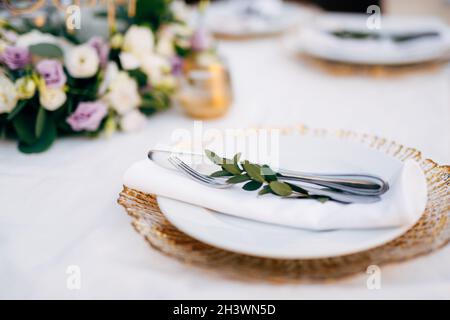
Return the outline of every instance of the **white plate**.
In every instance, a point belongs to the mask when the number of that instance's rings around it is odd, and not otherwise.
[[[296,49],[300,52],[319,58],[333,61],[356,64],[379,65],[397,65],[421,63],[443,58],[450,52],[450,29],[446,24],[435,18],[430,18],[383,16],[381,22],[381,29],[372,31],[388,34],[395,32],[417,32],[434,31],[439,32],[440,36],[431,38],[424,38],[399,44],[386,40],[363,40],[341,39],[329,34],[330,31],[348,30],[364,32],[371,31],[367,27],[368,16],[353,14],[327,14],[317,18],[313,24],[303,29],[297,42]]]
[[[408,230],[413,224],[397,228],[392,228],[368,230],[339,230],[318,232],[284,227],[257,222],[234,217],[171,199],[158,197],[158,202],[161,210],[170,222],[183,232],[205,243],[227,250],[249,255],[273,258],[298,259],[303,259],[329,257],[349,254],[379,246],[399,236]],[[280,137],[280,160],[280,167],[298,170],[316,172],[369,172],[380,176],[390,181],[401,165],[400,161],[385,154],[369,148],[358,143],[344,141],[334,138],[319,138],[291,135]]]
[[[269,20],[262,20],[243,16],[239,14],[239,1],[233,2],[228,2],[224,1],[211,4],[207,10],[206,23],[209,29],[216,34],[240,37],[251,36],[271,35],[283,32],[295,26],[299,20],[301,12],[297,6],[287,3],[281,3],[280,12],[273,15]]]

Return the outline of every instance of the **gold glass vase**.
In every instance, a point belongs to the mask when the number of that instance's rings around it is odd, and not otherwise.
[[[178,102],[188,115],[197,119],[207,119],[221,117],[227,112],[232,101],[231,83],[228,69],[224,61],[215,55],[209,54],[201,56],[194,56],[185,60],[183,68],[183,72],[184,76],[181,82],[177,98]]]

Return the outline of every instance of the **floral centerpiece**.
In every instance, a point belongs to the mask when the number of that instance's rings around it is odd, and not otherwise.
[[[177,77],[181,75],[183,59],[194,52],[206,49],[202,42],[202,31],[194,31],[178,18],[158,23],[158,30],[152,30],[151,25],[141,25],[131,24],[124,33],[113,32],[108,40],[95,36],[85,43],[75,43],[67,39],[36,30],[21,33],[5,21],[0,21],[0,137],[17,139],[19,150],[25,153],[34,153],[46,151],[58,136],[83,135],[88,136],[109,135],[116,130],[129,131],[139,129],[145,122],[145,117],[169,107],[177,85]]]

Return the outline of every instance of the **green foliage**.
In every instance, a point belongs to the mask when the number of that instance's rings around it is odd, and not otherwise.
[[[227,180],[228,183],[235,184],[244,182],[250,180],[251,178],[246,174],[240,175],[242,174],[238,174],[228,179]]]
[[[133,70],[129,70],[128,73],[130,76],[130,77],[134,78],[140,87],[147,85],[148,77],[144,72],[139,69],[135,69]]]
[[[46,151],[51,146],[57,135],[57,130],[52,114],[41,107],[37,110],[34,110],[37,108],[28,108],[31,110],[23,110],[16,115],[12,121],[12,124],[19,140],[18,147],[21,152],[28,153],[36,153]]]
[[[140,111],[146,115],[150,115],[156,112],[165,110],[170,107],[170,97],[167,93],[160,91],[156,91],[152,90],[141,95],[142,101],[140,108],[139,106]]]
[[[20,143],[32,144],[36,140],[35,136],[34,129],[35,120],[34,116],[32,112],[21,112],[13,119],[12,123]]]
[[[163,24],[175,21],[174,17],[171,11],[170,5],[173,0],[137,0],[136,5],[136,13],[134,17],[129,17],[127,9],[124,5],[117,8],[116,13],[116,19],[118,20],[125,21],[127,25],[136,24],[149,26],[151,29],[156,30]],[[107,13],[104,9],[103,11],[96,13],[96,16],[106,18]]]
[[[212,151],[208,150],[204,150],[206,155],[215,165],[219,165],[222,169],[211,174],[210,176],[217,178],[225,177],[227,178],[226,182],[232,184],[240,184],[245,182],[242,188],[247,191],[254,191],[259,190],[257,195],[271,194],[283,197],[290,197],[315,199],[321,202],[329,201],[328,197],[312,195],[302,188],[300,186],[278,180],[279,175],[267,165],[261,165],[250,163],[248,160],[240,161],[241,154],[239,153],[235,155],[232,159],[222,158]]]
[[[214,177],[219,177],[232,176],[232,174],[226,171],[222,170],[214,172],[209,176]]]
[[[14,109],[8,114],[6,119],[9,121],[13,119],[27,104],[28,102],[28,100],[19,100],[19,101]]]
[[[22,142],[24,141],[19,141],[18,147],[21,152],[26,153],[39,153],[47,150],[53,143],[56,138],[57,134],[56,126],[53,120],[48,120],[42,130],[40,136],[30,143]]]
[[[153,30],[157,30],[162,24],[174,21],[174,18],[172,13],[170,7],[172,0],[138,0],[136,4],[136,14],[132,21],[134,23],[142,25],[146,25],[150,26]]]
[[[77,79],[70,76],[69,72],[66,72],[67,76],[68,98],[72,99],[75,106],[81,101],[93,101],[97,99],[98,95],[98,89],[100,85],[100,73],[98,73],[94,76],[90,78],[81,79]]]
[[[272,191],[278,195],[283,196],[287,196],[291,194],[292,193],[292,189],[291,188],[287,183],[276,181],[271,181],[269,184],[270,187]]]
[[[59,46],[49,43],[38,43],[40,44],[31,45],[29,48],[30,52],[33,56],[37,56],[41,58],[45,58],[62,59],[63,57],[63,52]]]
[[[191,48],[189,47],[184,47],[180,46],[175,43],[175,51],[177,55],[184,58],[190,56],[192,53],[193,52]]]
[[[262,185],[262,183],[261,182],[253,181],[254,180],[247,182],[243,187],[244,190],[249,191],[254,191],[259,189]]]

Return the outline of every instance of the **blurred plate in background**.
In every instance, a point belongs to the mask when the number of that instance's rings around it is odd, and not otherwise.
[[[377,65],[400,65],[421,63],[445,58],[450,50],[450,28],[444,23],[438,19],[434,18],[404,17],[392,16],[382,16],[379,29],[369,29],[367,25],[368,15],[350,14],[326,14],[316,18],[312,24],[303,28],[297,41],[296,50],[300,52],[314,57],[332,61],[356,64]]]
[[[297,25],[301,11],[299,6],[275,0],[251,1],[243,0],[238,1],[225,1],[213,3],[207,8],[206,21],[207,25],[212,32],[217,35],[240,37],[272,35],[279,34]]]

